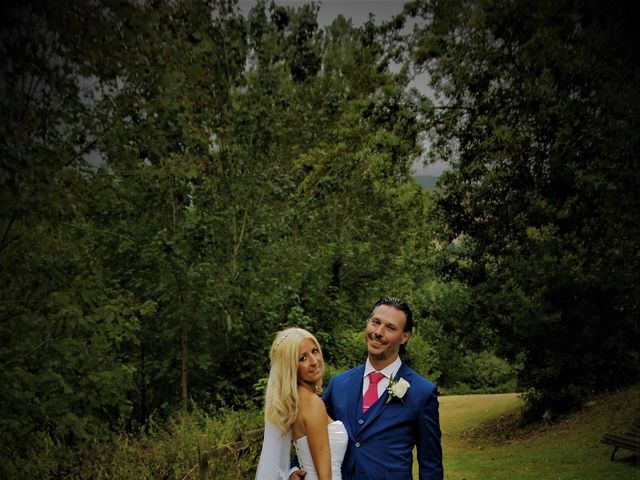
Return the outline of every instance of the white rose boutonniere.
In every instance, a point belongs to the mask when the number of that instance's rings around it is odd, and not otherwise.
[[[403,398],[410,387],[409,382],[402,378],[397,378],[391,375],[387,388],[388,396],[386,401],[387,405],[392,399],[396,398],[403,402]]]

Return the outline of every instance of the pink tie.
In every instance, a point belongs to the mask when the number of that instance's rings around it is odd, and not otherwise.
[[[371,372],[369,375],[370,382],[368,388],[363,397],[363,413],[366,413],[369,408],[377,401],[378,397],[378,389],[377,385],[382,378],[384,378],[384,374],[377,372]]]

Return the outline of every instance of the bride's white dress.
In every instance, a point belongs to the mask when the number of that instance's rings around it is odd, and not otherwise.
[[[332,480],[341,480],[341,466],[348,444],[348,435],[346,429],[341,421],[334,421],[328,425],[328,431],[331,454],[332,476]],[[315,470],[306,435],[294,441],[294,445],[300,465],[307,473],[304,480],[317,480],[318,476]]]

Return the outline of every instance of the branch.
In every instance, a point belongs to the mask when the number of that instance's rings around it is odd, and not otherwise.
[[[92,232],[102,233],[118,237],[125,240],[132,240],[132,238],[128,236],[115,232],[107,230],[97,229],[92,229],[85,227],[65,222],[56,222],[62,225],[67,226],[81,230]]]

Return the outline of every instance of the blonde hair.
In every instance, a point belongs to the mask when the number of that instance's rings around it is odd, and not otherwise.
[[[266,390],[265,405],[265,420],[273,424],[285,432],[291,427],[299,412],[299,403],[297,374],[298,368],[298,360],[300,345],[304,339],[310,338],[321,352],[320,346],[314,335],[306,330],[294,327],[286,329],[277,333],[270,350],[270,357],[271,367]]]

